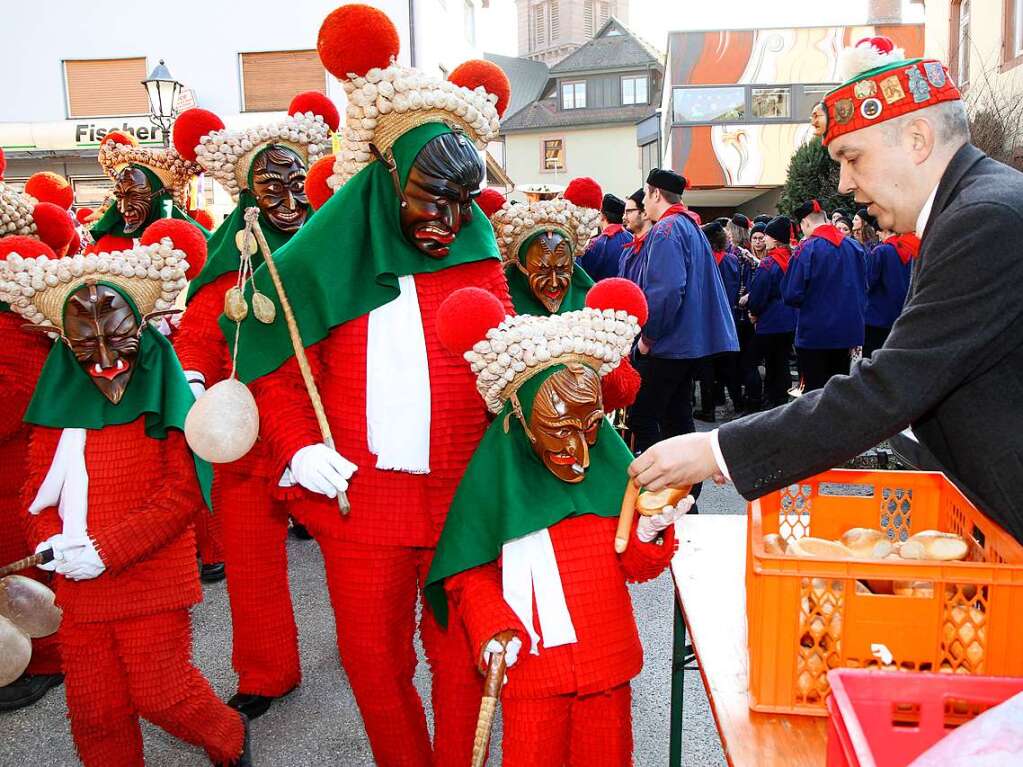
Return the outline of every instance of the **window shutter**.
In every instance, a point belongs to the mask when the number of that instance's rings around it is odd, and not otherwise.
[[[315,50],[241,53],[243,100],[243,111],[275,111],[286,110],[294,96],[305,91],[326,92],[326,73]]]
[[[587,0],[584,3],[583,13],[584,33],[587,38],[592,38],[594,33],[594,15],[593,0]]]
[[[558,0],[551,0],[550,9],[550,22],[551,32],[550,36],[552,42],[557,41],[560,37],[560,17]]]
[[[147,114],[149,110],[148,98],[142,82],[147,76],[146,58],[141,57],[125,59],[78,60],[64,60],[69,118],[114,116]]]

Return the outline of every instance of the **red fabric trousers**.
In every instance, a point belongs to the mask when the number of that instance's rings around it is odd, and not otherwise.
[[[232,617],[233,645],[232,664],[239,677],[238,692],[277,697],[289,692],[301,682],[297,632],[289,588],[286,544],[288,517],[284,504],[272,499],[266,478],[256,475],[249,476],[227,471],[216,471],[213,493],[214,508],[222,529],[227,586]]]
[[[412,682],[417,662],[413,641],[416,628],[417,601],[428,571],[434,549],[357,544],[323,536],[318,539],[324,557],[328,587],[335,614],[340,657],[354,693],[377,764],[381,767],[411,766],[415,767],[469,765],[482,690],[482,677],[476,669],[463,628],[455,621],[448,630],[441,629],[428,609],[422,610],[421,638],[432,673],[432,696],[435,732],[432,750],[421,700]]]
[[[21,506],[19,498],[2,496],[0,504],[0,565],[12,562],[32,554],[35,547],[30,547],[28,540],[23,531],[23,521],[18,517],[27,513]],[[35,675],[56,674],[61,672],[61,661],[57,634],[46,637],[32,640],[32,657],[26,673]],[[50,573],[34,567],[17,573],[38,581],[52,588]],[[0,458],[5,455],[0,451]]]
[[[224,561],[221,526],[219,516],[213,514],[204,505],[195,513],[195,533],[199,556],[202,563],[207,565],[220,563]]]
[[[632,764],[631,687],[628,682],[608,691],[583,696],[565,695],[534,699],[503,699],[501,705],[503,724],[503,766],[509,767],[627,767]]]
[[[65,687],[71,728],[78,753],[85,767],[140,767],[144,765],[142,736],[138,720],[141,716],[180,739],[203,748],[214,764],[226,764],[238,758],[243,748],[244,728],[239,714],[218,699],[200,671],[192,664],[190,615],[186,608],[134,618],[100,623],[65,623],[60,632],[64,657]]]

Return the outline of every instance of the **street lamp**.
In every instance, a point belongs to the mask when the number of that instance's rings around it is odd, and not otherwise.
[[[162,130],[162,135],[164,147],[169,147],[169,135],[176,114],[175,107],[176,99],[182,84],[173,78],[161,58],[159,63],[142,83],[145,87],[150,104],[150,121]]]

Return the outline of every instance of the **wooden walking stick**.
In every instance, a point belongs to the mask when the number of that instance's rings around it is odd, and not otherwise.
[[[36,566],[49,563],[54,559],[54,553],[53,549],[45,549],[38,553],[24,558],[2,567],[0,567],[0,578]]]
[[[325,412],[305,351],[297,323],[265,237],[257,224],[257,220],[260,212],[258,207],[253,206],[246,209],[244,216],[246,223],[246,239],[251,235],[255,238],[277,292],[288,329],[294,352],[306,389],[314,411],[324,444],[331,449],[335,449],[330,427]],[[342,490],[337,497],[339,508],[342,514],[347,515],[351,509],[346,495]]]
[[[639,493],[639,487],[635,481],[630,478],[627,483],[622,503],[615,539],[615,551],[621,555],[627,548],[635,514],[636,503]]]
[[[506,671],[505,650],[492,653],[484,684],[484,692],[481,703],[475,735],[472,760],[472,767],[482,767],[488,754],[493,722],[504,681]]]

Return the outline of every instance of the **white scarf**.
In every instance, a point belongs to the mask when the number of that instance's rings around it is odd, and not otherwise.
[[[502,582],[504,599],[529,632],[531,640],[530,654],[539,655],[538,643],[540,636],[533,623],[533,597],[535,592],[537,610],[544,647],[550,648],[577,642],[575,630],[568,609],[553,547],[548,528],[544,529],[504,543],[502,550]]]
[[[419,474],[429,473],[431,406],[430,385],[424,329],[413,275],[398,277],[400,293],[398,298],[371,311],[369,315],[366,366],[366,404],[368,450],[377,456],[376,468]]]
[[[87,536],[88,487],[89,481],[84,454],[86,439],[86,430],[82,428],[64,428],[62,432],[49,469],[29,509],[30,513],[37,514],[44,509],[56,506],[63,523],[63,534],[71,539]]]

